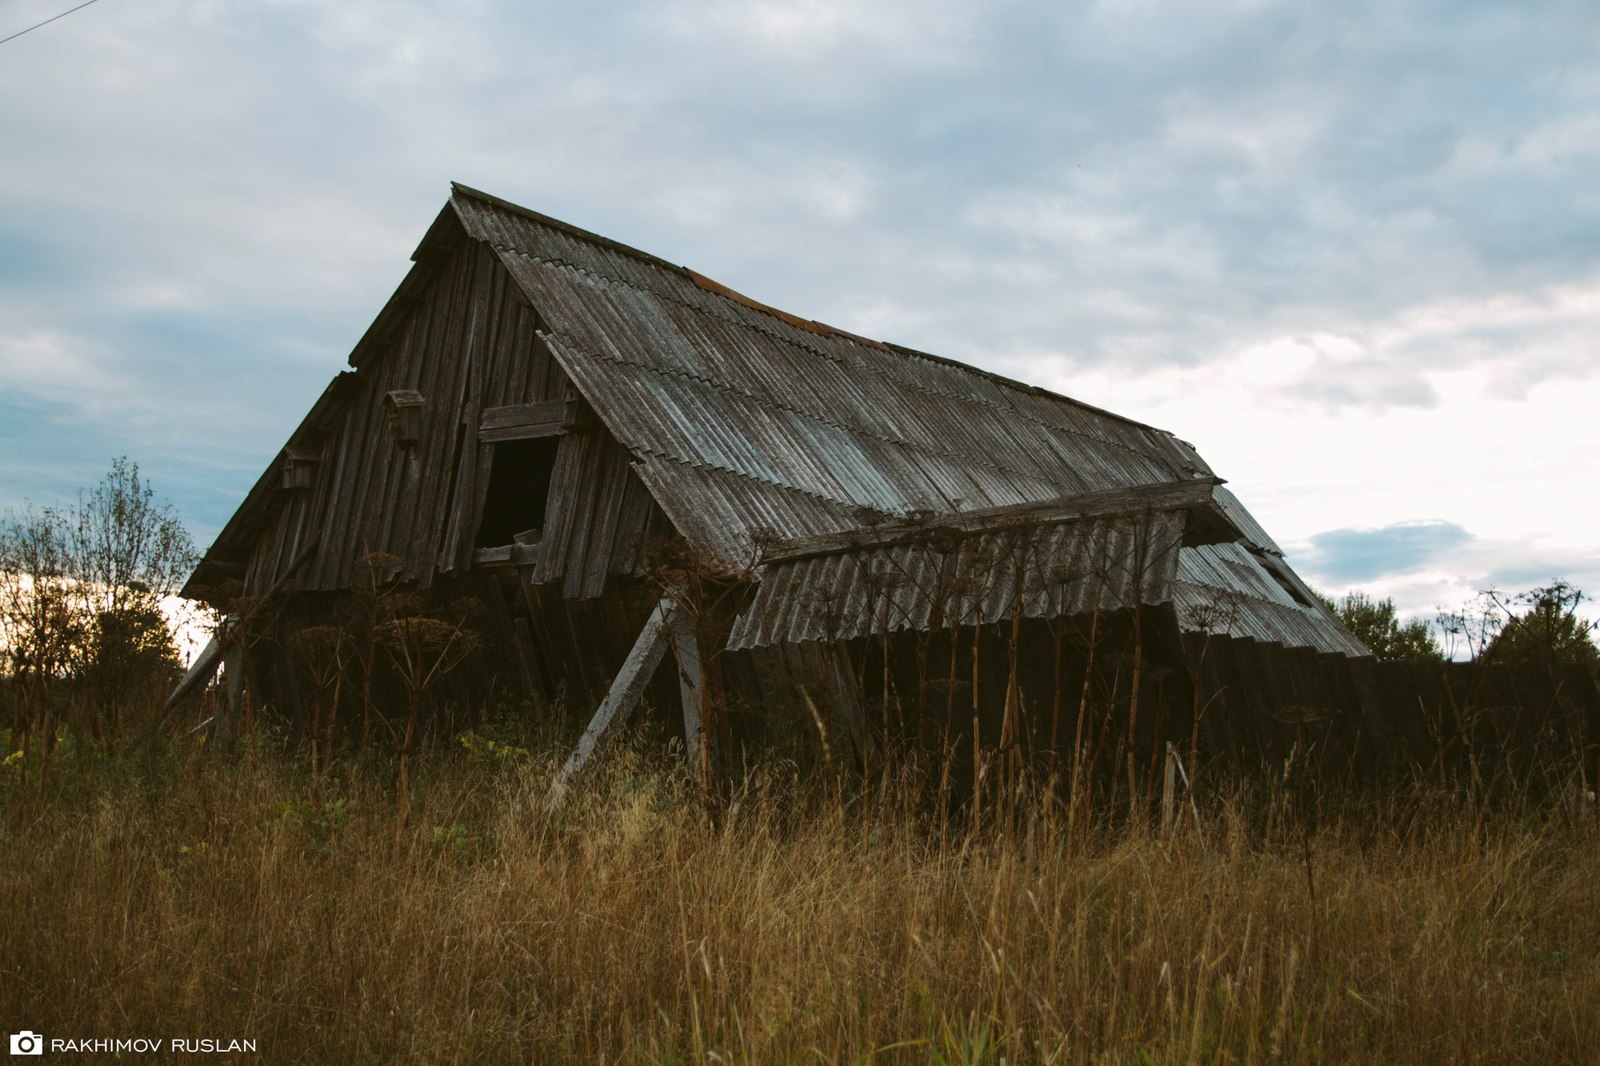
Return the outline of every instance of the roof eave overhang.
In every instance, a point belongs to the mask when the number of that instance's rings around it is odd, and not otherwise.
[[[335,415],[346,402],[355,378],[354,373],[345,371],[335,375],[283,447],[279,449],[189,576],[179,593],[184,598],[197,599],[218,579],[240,576],[261,532],[270,526],[276,515],[284,489],[282,485],[282,468],[286,453],[331,428]]]

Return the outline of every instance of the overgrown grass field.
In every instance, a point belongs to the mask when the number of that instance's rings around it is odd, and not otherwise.
[[[1600,1053],[1600,833],[1581,811],[1497,811],[1420,793],[1289,819],[1271,795],[1206,795],[1175,834],[1101,818],[1066,818],[1056,805],[1029,799],[999,826],[930,817],[894,787],[857,794],[768,776],[731,798],[709,805],[684,773],[624,751],[554,815],[540,809],[552,765],[507,748],[433,754],[415,772],[411,802],[398,805],[384,766],[349,766],[321,775],[260,745],[225,765],[184,747],[115,765],[43,799],[5,786],[6,856],[0,876],[0,1018],[50,1036],[251,1038],[272,1063],[635,1062],[1209,1063],[1214,1062],[1593,1062]]]

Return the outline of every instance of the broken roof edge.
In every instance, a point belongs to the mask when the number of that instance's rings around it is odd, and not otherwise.
[[[689,267],[672,262],[642,250],[464,184],[451,181],[452,197],[444,210],[451,210],[456,196],[465,196],[518,216],[687,278],[699,288],[773,317],[793,327],[821,335],[830,336],[867,347],[941,364],[980,376],[1006,388],[1059,401],[1151,433],[1169,437],[1198,459],[1196,447],[1172,432],[1064,394],[955,359],[888,341],[877,340],[787,311],[748,296]],[[441,221],[437,219],[411,256],[419,264]]]

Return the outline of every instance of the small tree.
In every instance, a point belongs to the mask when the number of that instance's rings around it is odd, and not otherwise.
[[[1591,670],[1600,669],[1600,651],[1594,640],[1597,623],[1579,616],[1577,610],[1584,597],[1583,592],[1559,578],[1550,585],[1533,589],[1499,602],[1506,615],[1506,621],[1484,650],[1482,656],[1485,662],[1534,664],[1552,666],[1581,666]],[[1519,614],[1513,606],[1525,608]]]
[[[125,456],[116,459],[101,482],[80,496],[78,506],[62,516],[67,528],[71,572],[90,631],[78,668],[92,726],[100,740],[120,732],[128,701],[150,686],[168,679],[178,660],[161,608],[161,599],[176,592],[195,561],[194,545],[172,505],[156,499],[153,489],[140,476],[138,466]]]
[[[0,639],[5,649],[4,664],[10,681],[12,742],[27,755],[36,734],[43,740],[39,755],[41,767],[47,763],[55,732],[57,683],[69,674],[86,633],[85,621],[74,600],[66,533],[56,511],[27,509],[8,513],[0,524]]]
[[[1351,591],[1336,603],[1327,597],[1321,597],[1324,605],[1338,617],[1342,624],[1380,660],[1401,661],[1432,661],[1442,659],[1443,654],[1428,624],[1421,620],[1401,621],[1392,598],[1377,600],[1359,591]]]
[[[103,741],[121,729],[123,710],[131,698],[153,683],[168,679],[178,660],[161,607],[162,598],[175,592],[196,557],[192,542],[171,505],[157,499],[134,463],[124,457],[117,459],[100,483],[80,495],[76,507],[9,512],[0,523],[0,620],[14,689],[14,729],[24,738],[38,726],[48,727],[60,681],[67,681],[84,731]]]
[[[123,457],[116,459],[100,483],[79,498],[78,506],[65,514],[73,576],[82,584],[91,603],[102,611],[115,612],[130,603],[141,603],[175,593],[194,564],[196,555],[192,541],[172,505],[156,499],[153,488],[140,478],[138,465]]]
[[[124,716],[129,707],[154,706],[154,697],[170,689],[182,669],[169,623],[159,599],[146,589],[135,587],[127,590],[118,607],[97,612],[90,627],[78,672],[78,695],[89,712],[88,717],[100,740],[119,734],[125,725]]]

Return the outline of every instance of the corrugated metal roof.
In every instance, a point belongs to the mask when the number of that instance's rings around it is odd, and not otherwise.
[[[1183,628],[1356,656],[1369,652],[1317,605],[1299,602],[1270,572],[1265,562],[1241,543],[1179,548],[1183,527],[1182,514],[1172,511],[1150,516],[1110,516],[1036,527],[1023,533],[1014,528],[984,529],[934,546],[895,545],[813,555],[759,567],[757,596],[734,627],[731,648],[754,647],[776,643],[841,639],[941,625],[989,623],[1009,618],[1020,588],[1024,617],[1043,618],[1130,607],[1136,598],[1151,604],[1172,602]]]
[[[1065,494],[1191,478],[1196,472],[1168,435],[1084,405],[932,356],[871,342],[769,309],[678,268],[464,190],[453,199],[469,235],[493,244],[543,321],[561,360],[614,434],[631,450],[725,471],[772,485],[896,515],[916,510],[960,511],[1056,498]]]
[[[1184,525],[1181,511],[1118,515],[1039,525],[989,527],[964,533],[943,528],[922,538],[787,559],[760,567],[757,595],[732,628],[730,649],[785,643],[847,639],[906,630],[993,623],[1014,616],[1050,618],[1168,600]]]
[[[1218,485],[1214,493],[1214,501],[1227,519],[1243,534],[1245,540],[1256,547],[1282,557],[1284,553],[1281,549],[1231,491]]]
[[[1264,563],[1243,544],[1234,543],[1185,548],[1179,553],[1177,573],[1170,585],[1171,598],[1184,629],[1305,647],[1352,656],[1371,654],[1316,602],[1302,603],[1271,574]]]
[[[715,550],[720,557],[741,566],[755,562],[754,540],[761,535],[786,540],[807,536],[820,529],[849,529],[858,521],[850,507],[827,498],[764,484],[715,468],[688,464],[663,456],[648,456],[635,468],[676,528],[692,542]]]
[[[932,355],[871,341],[760,304],[679,266],[458,185],[451,202],[468,236],[493,246],[541,319],[541,336],[612,434],[640,460],[639,473],[681,533],[733,566],[750,565],[759,531],[788,540],[859,527],[863,515],[953,514],[1210,477],[1212,473],[1191,446],[1167,433],[1082,403]],[[849,626],[875,625],[866,594],[887,575],[907,570],[899,592],[884,601],[906,625],[925,624],[939,611],[916,590],[933,575],[931,558],[903,546],[868,550],[858,558],[794,559],[762,569],[756,606],[740,622],[734,646],[817,638],[840,623],[828,614],[842,605],[860,616]],[[1318,608],[1305,607],[1270,572],[1242,544],[1171,550],[1169,571],[1141,590],[1147,602],[1173,601],[1194,614],[1221,598],[1235,605],[1233,625],[1257,638],[1360,655],[1364,650]],[[1047,575],[1083,553],[1125,549],[1126,519],[1103,518],[1050,525],[1039,550],[1056,561],[1020,578],[1030,613],[1080,609],[1088,592],[1046,594]],[[1250,548],[1277,556],[1282,552],[1230,492],[1218,488],[1214,504]],[[995,570],[982,586],[977,618],[1008,610],[1018,585]],[[974,565],[992,545],[986,532],[971,541]],[[1106,589],[1118,598],[1128,590],[1112,581]]]

